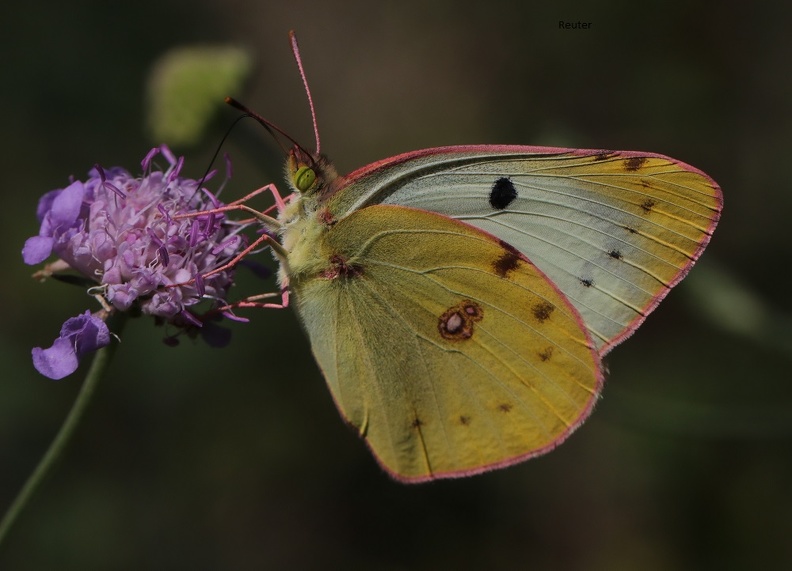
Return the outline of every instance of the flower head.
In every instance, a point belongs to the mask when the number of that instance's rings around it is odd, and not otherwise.
[[[203,324],[204,317],[194,311],[196,305],[207,299],[214,301],[216,307],[224,306],[227,293],[233,282],[233,267],[225,267],[248,243],[240,232],[247,226],[229,220],[223,212],[216,212],[223,204],[197,181],[179,176],[184,161],[175,157],[166,146],[151,150],[143,161],[144,177],[133,177],[126,169],[94,167],[85,181],[74,181],[67,187],[49,192],[41,198],[37,211],[40,227],[38,235],[27,240],[22,252],[26,264],[39,264],[52,254],[93,283],[91,290],[109,310],[127,311],[133,309],[185,330],[194,330]],[[80,354],[103,346],[99,344],[80,351],[82,335],[64,337],[64,331],[51,349],[34,352],[34,364],[44,375],[50,355],[66,354],[66,340],[75,348],[70,354],[75,360]],[[170,166],[164,171],[153,169],[151,160],[161,152]],[[83,315],[66,322],[63,327],[81,318],[80,324],[94,323]],[[100,340],[109,344],[109,336]]]

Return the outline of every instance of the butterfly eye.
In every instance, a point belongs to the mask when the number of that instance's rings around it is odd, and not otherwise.
[[[301,166],[294,175],[293,180],[296,187],[300,192],[305,192],[313,185],[316,179],[316,174],[314,170],[307,166]]]

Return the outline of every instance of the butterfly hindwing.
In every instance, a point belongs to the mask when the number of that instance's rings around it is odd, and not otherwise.
[[[602,385],[602,372],[596,348],[578,313],[546,276],[511,246],[478,229],[448,217],[417,209],[391,205],[374,205],[349,213],[323,234],[315,249],[321,261],[309,274],[295,276],[291,284],[299,313],[336,403],[346,420],[358,430],[384,467],[398,479],[413,481],[470,474],[513,463],[549,450],[565,438],[587,416]]]
[[[709,240],[720,213],[722,198],[718,184],[697,169],[657,154],[506,146],[472,146],[431,149],[402,155],[373,164],[347,176],[344,187],[332,198],[330,208],[338,218],[372,204],[396,204],[436,212],[478,227],[515,247],[542,271],[576,307],[602,355],[630,334],[675,284],[686,274]]]

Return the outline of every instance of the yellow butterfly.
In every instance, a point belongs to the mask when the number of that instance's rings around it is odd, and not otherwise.
[[[385,470],[398,480],[412,482],[469,475],[505,466],[545,453],[563,441],[589,414],[603,386],[602,356],[632,333],[695,262],[710,239],[723,205],[719,186],[703,172],[671,158],[650,153],[515,146],[457,146],[416,151],[380,161],[342,177],[318,150],[314,154],[295,145],[287,160],[287,179],[294,193],[271,222],[280,240],[272,246],[280,262],[280,286],[290,291],[314,352],[342,416],[358,431]],[[294,36],[291,41],[304,79]]]

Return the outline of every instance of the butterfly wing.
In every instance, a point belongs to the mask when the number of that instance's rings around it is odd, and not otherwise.
[[[602,373],[598,355],[578,313],[546,276],[511,246],[478,229],[444,216],[413,208],[379,205],[355,211],[333,225],[313,247],[321,261],[310,273],[293,275],[291,284],[299,314],[311,340],[312,348],[343,417],[360,432],[384,468],[401,481],[418,481],[467,475],[506,465],[546,452],[562,441],[588,414],[602,385]]]
[[[602,355],[631,334],[666,294],[687,273],[708,242],[720,215],[722,197],[718,185],[701,171],[673,159],[656,154],[507,146],[442,147],[401,155],[363,168],[347,176],[344,187],[333,197],[330,208],[337,218],[371,204],[397,204],[441,213],[477,227],[514,246],[552,280],[577,309]]]

